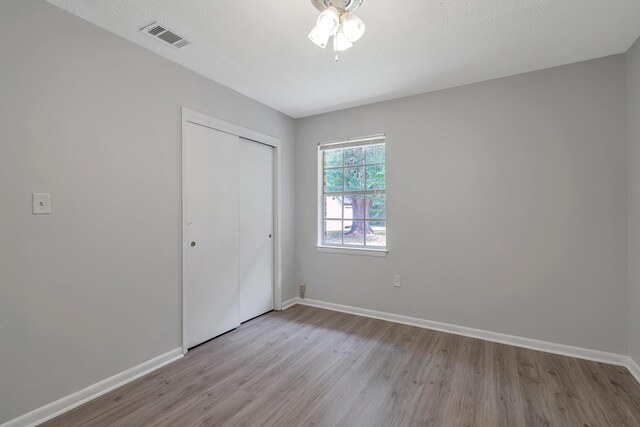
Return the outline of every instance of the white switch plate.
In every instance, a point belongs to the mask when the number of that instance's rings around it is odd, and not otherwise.
[[[37,215],[42,215],[51,214],[50,194],[46,193],[33,193],[32,204],[32,214]]]
[[[401,286],[401,276],[399,275],[394,275],[394,279],[393,286],[397,288],[400,288]]]

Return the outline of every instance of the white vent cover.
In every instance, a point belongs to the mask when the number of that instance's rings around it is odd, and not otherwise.
[[[157,22],[153,22],[153,23],[141,29],[141,32],[149,36],[159,40],[175,48],[180,49],[188,46],[190,42],[177,34],[166,26]]]

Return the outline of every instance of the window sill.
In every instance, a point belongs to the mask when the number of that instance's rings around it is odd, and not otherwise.
[[[388,249],[355,248],[343,247],[328,246],[318,245],[316,248],[318,252],[348,255],[367,256],[380,257],[384,257],[388,254]]]

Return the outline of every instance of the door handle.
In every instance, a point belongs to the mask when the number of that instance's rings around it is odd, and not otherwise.
[[[272,234],[268,234],[270,235],[267,237],[272,238]]]
[[[190,245],[191,247],[195,247],[196,246],[196,242],[194,241],[192,241]]]

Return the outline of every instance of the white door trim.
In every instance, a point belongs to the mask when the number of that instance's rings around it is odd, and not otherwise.
[[[186,204],[187,196],[187,157],[186,128],[188,123],[192,123],[234,135],[273,147],[275,151],[274,160],[274,233],[274,275],[273,279],[274,287],[274,309],[281,310],[282,306],[281,243],[281,160],[280,139],[231,123],[223,121],[182,106],[182,222],[182,245],[181,249],[182,257],[182,353],[187,354],[187,334],[185,286],[187,266],[187,247],[189,243],[187,237],[187,208]]]

